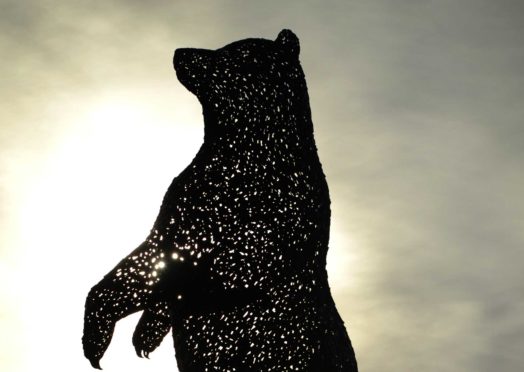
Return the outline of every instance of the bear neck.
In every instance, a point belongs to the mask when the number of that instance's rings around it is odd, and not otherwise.
[[[251,115],[237,111],[235,116],[221,116],[214,113],[204,113],[204,143],[209,143],[218,144],[241,153],[244,148],[261,147],[261,151],[266,148],[270,150],[275,147],[288,147],[292,145],[296,147],[297,142],[303,149],[310,148],[314,141],[311,121],[310,116],[303,113],[292,114],[292,113],[277,114],[270,110],[260,110]]]
[[[316,152],[314,144],[313,128],[307,88],[302,87],[302,95],[295,96],[291,103],[285,98],[261,105],[257,102],[244,102],[240,105],[233,106],[221,102],[205,104],[202,100],[204,123],[204,143],[227,142],[228,148],[241,147],[247,142],[251,143],[255,141],[268,142],[275,142],[276,139],[281,144],[297,143],[305,149],[309,148]]]

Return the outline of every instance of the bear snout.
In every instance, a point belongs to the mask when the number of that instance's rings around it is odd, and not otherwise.
[[[201,82],[205,80],[211,63],[213,51],[204,49],[184,48],[177,48],[174,53],[173,62],[176,73],[179,80],[184,86],[194,93],[197,93],[198,88],[201,84]]]
[[[175,70],[178,70],[184,62],[185,61],[187,61],[189,52],[192,49],[186,48],[177,48],[174,53],[173,62]]]

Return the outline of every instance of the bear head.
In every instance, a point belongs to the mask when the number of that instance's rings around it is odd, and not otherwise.
[[[203,107],[206,132],[219,130],[233,126],[260,126],[260,122],[287,123],[301,121],[295,117],[297,112],[306,112],[306,117],[310,116],[305,78],[299,62],[300,47],[298,38],[291,30],[283,29],[275,40],[271,40],[251,38],[234,42],[216,50],[186,48],[176,49],[174,57],[174,65],[178,79],[187,89],[197,96]]]

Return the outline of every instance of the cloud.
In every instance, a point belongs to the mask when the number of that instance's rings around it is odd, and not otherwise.
[[[517,1],[333,1],[243,2],[225,1],[177,2],[169,1],[111,1],[107,2],[7,1],[3,7],[0,25],[0,46],[9,52],[2,56],[3,76],[0,137],[2,261],[9,263],[13,276],[31,254],[22,243],[31,226],[21,225],[19,204],[29,201],[28,190],[39,181],[48,186],[52,196],[63,188],[53,177],[68,171],[65,160],[83,159],[85,145],[107,149],[102,140],[104,128],[79,119],[105,99],[131,102],[163,115],[176,129],[166,130],[163,124],[146,123],[159,135],[188,135],[177,125],[199,119],[199,104],[177,83],[170,63],[174,48],[185,46],[216,48],[234,40],[249,37],[275,38],[280,28],[291,27],[302,40],[301,59],[307,76],[318,147],[331,190],[333,214],[333,237],[330,260],[339,264],[330,279],[340,312],[347,323],[362,370],[371,371],[469,371],[518,370],[522,368],[524,291],[523,284],[524,201],[521,196],[524,185],[524,132],[522,128],[524,90],[523,5]],[[163,158],[156,152],[140,161],[127,142],[116,162],[132,156],[138,168]],[[71,154],[53,158],[72,137],[79,143]],[[160,190],[173,174],[150,176],[151,183]],[[3,312],[3,330],[24,301]],[[53,221],[43,219],[39,228],[52,236]],[[10,286],[2,291],[2,298],[18,301]],[[12,369],[22,368],[19,360],[13,355]],[[140,124],[129,129],[145,137]],[[74,278],[76,285],[88,285],[86,279]]]

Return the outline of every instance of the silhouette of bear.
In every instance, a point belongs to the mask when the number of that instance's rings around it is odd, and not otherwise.
[[[223,371],[358,371],[351,344],[330,292],[326,269],[330,222],[330,203],[328,189],[315,146],[306,82],[299,60],[299,40],[290,30],[282,30],[275,41],[255,38],[237,41],[216,50],[194,49],[176,49],[173,63],[178,79],[202,103],[205,128],[204,142],[193,161],[172,183],[166,193],[157,218],[147,239],[89,291],[85,306],[83,345],[85,355],[96,369],[109,344],[117,320],[138,311],[143,311],[133,336],[133,343],[138,355],[148,357],[172,328],[178,368],[182,372]]]

